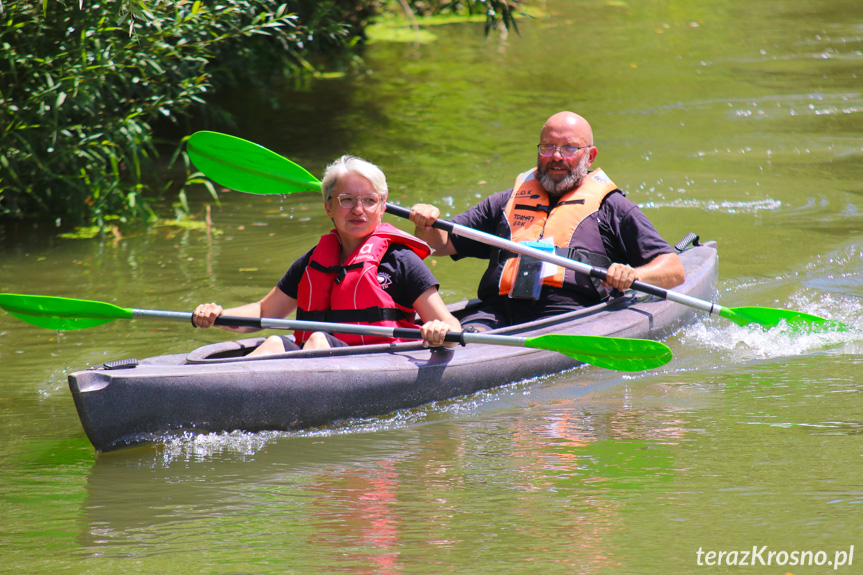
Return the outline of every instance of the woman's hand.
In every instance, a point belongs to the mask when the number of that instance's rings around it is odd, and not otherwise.
[[[194,311],[192,319],[194,326],[202,328],[210,328],[215,322],[217,317],[223,313],[223,308],[219,305],[215,303],[200,304]]]
[[[459,344],[456,342],[445,342],[446,333],[451,330],[451,326],[447,323],[437,319],[425,323],[420,329],[423,340],[423,347],[453,347]]]
[[[424,347],[437,347],[443,345],[447,347],[455,347],[458,342],[444,342],[444,337],[448,331],[458,331],[462,329],[458,319],[451,314],[438,293],[436,286],[431,286],[415,300],[413,306],[418,313],[421,320],[425,322],[420,329]]]

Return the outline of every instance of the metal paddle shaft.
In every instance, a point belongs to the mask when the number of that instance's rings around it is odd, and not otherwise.
[[[844,330],[849,328],[839,322],[796,311],[756,307],[727,308],[718,304],[636,280],[631,284],[631,289],[700,310],[712,315],[719,315],[739,325],[746,325],[756,323],[766,327],[774,327],[784,320],[789,323],[802,323],[809,326],[819,324],[833,329]],[[593,266],[502,238],[445,220],[438,219],[431,225],[436,228],[461,237],[473,240],[521,255],[526,255],[542,261],[546,261],[591,277],[606,281],[608,272],[605,268]],[[386,212],[409,220],[410,210],[403,207],[388,203],[386,207]]]
[[[448,332],[444,339],[450,342],[516,346],[559,352],[582,362],[616,370],[635,371],[654,368],[666,364],[672,357],[669,348],[662,343],[648,340],[567,334],[552,334],[535,337],[524,337],[458,332]],[[124,308],[105,302],[48,296],[2,293],[0,297],[0,307],[21,320],[43,328],[58,330],[72,330],[93,327],[118,319],[153,318],[192,323],[193,314],[189,312]],[[248,327],[260,329],[287,329],[391,337],[399,339],[423,339],[419,329],[296,320],[226,316],[216,318],[215,325],[230,327]]]
[[[450,331],[445,334],[445,341],[465,345],[469,343],[523,347],[558,352],[585,363],[613,370],[636,371],[655,368],[668,363],[672,358],[672,353],[665,344],[650,340],[569,334],[552,334],[534,337],[529,337]],[[337,334],[350,334],[389,337],[399,339],[422,340],[421,330],[414,328],[396,328],[384,326],[356,325],[326,322],[264,318],[254,318],[231,316],[218,316],[214,325],[236,327],[250,327],[264,329],[286,329],[306,331],[320,331]],[[134,317],[161,317],[191,322],[192,313],[134,309],[132,313]]]

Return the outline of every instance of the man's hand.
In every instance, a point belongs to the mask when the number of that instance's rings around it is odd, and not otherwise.
[[[427,243],[432,249],[434,254],[438,256],[443,256],[454,255],[456,251],[447,232],[431,227],[440,218],[440,211],[436,206],[425,204],[416,204],[411,208],[409,218],[415,225],[415,235]]]
[[[613,287],[620,291],[627,290],[638,277],[635,269],[627,265],[618,263],[612,263],[607,270],[607,276],[603,283],[604,287]]]
[[[411,209],[409,219],[418,227],[430,229],[434,223],[440,216],[440,210],[435,206],[427,204],[416,204]]]

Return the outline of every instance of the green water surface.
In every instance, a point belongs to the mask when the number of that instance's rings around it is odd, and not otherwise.
[[[431,202],[453,216],[487,195],[510,187],[516,174],[532,166],[540,127],[549,115],[568,108],[591,120],[599,153],[597,162],[672,242],[691,231],[720,245],[719,303],[796,309],[848,323],[851,333],[814,335],[743,329],[721,319],[701,319],[668,339],[676,359],[661,369],[627,375],[590,367],[391,415],[293,434],[192,434],[125,451],[96,455],[82,431],[64,378],[68,372],[111,360],[178,352],[230,338],[230,333],[150,320],[118,321],[93,329],[57,334],[0,314],[0,573],[357,573],[768,574],[859,573],[863,562],[863,337],[863,8],[858,1],[547,1],[539,17],[519,21],[520,35],[482,37],[481,23],[438,26],[434,43],[377,42],[365,48],[363,70],[278,92],[276,110],[261,96],[241,90],[221,96],[238,113],[237,127],[207,126],[264,144],[320,176],[323,166],[342,153],[358,154],[384,167],[394,202]],[[65,239],[51,226],[0,225],[0,291],[104,300],[124,307],[187,310],[213,299],[227,306],[257,300],[329,228],[318,195],[256,196],[225,192],[217,206],[202,189],[191,200],[197,222],[210,210],[212,228],[159,227],[124,230],[122,238]],[[445,300],[473,297],[483,263],[430,258]],[[765,547],[762,566],[727,565],[729,556]],[[818,558],[824,565],[792,565],[794,556]],[[722,565],[707,565],[709,552],[725,553]]]

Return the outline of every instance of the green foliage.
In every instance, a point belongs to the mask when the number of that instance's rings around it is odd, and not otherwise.
[[[173,119],[200,104],[216,82],[249,78],[266,66],[299,68],[307,65],[302,56],[315,32],[321,30],[322,43],[338,44],[347,33],[342,24],[324,14],[314,31],[302,26],[288,5],[265,0],[226,0],[209,6],[200,1],[144,2],[140,0],[72,5],[5,0],[0,15],[0,189],[0,218],[22,216],[102,224],[110,213],[125,219],[154,217],[147,199],[164,194],[171,184],[154,175],[166,172],[159,163],[152,125],[159,119]]]
[[[215,189],[200,173],[195,173],[177,141],[168,144],[174,155],[166,162],[160,158],[153,128],[156,122],[175,121],[195,107],[207,105],[206,96],[223,84],[265,85],[272,77],[316,72],[309,56],[346,53],[362,36],[364,28],[386,2],[366,0],[224,0],[220,2],[193,0],[80,0],[72,3],[24,0],[0,0],[0,219],[28,218],[105,227],[107,220],[154,219],[152,200],[177,192],[177,213],[189,213],[183,186],[204,184],[217,201]],[[472,0],[465,2],[397,0],[403,10],[437,13],[454,10],[485,11],[488,27],[500,20],[510,26],[512,10],[519,3],[496,0]],[[185,163],[183,171],[169,169],[180,157]],[[208,105],[209,116],[221,113]]]

